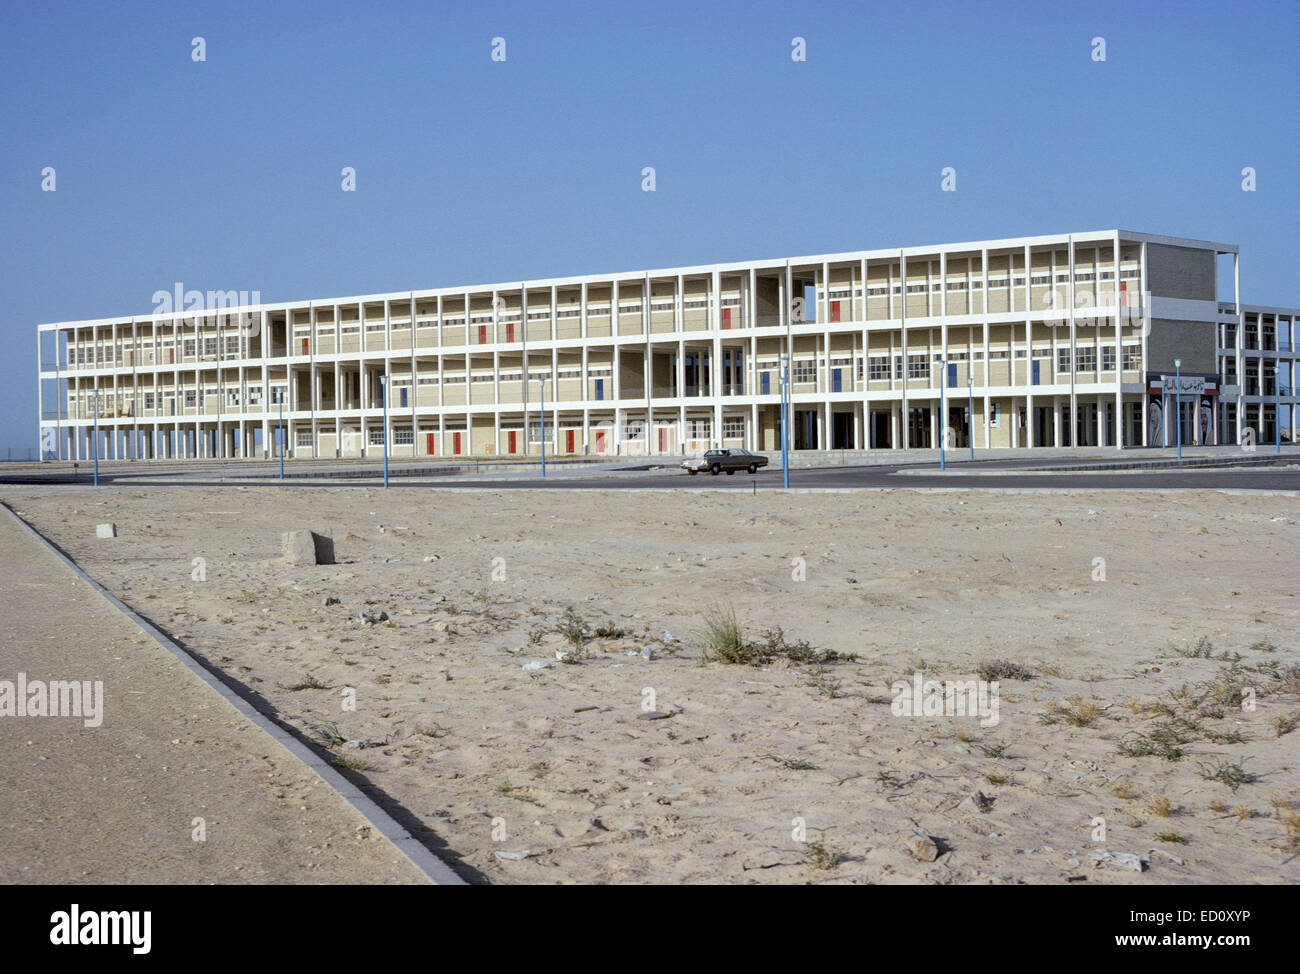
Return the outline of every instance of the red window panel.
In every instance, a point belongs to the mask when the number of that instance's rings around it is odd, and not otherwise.
[[[479,344],[487,344],[487,325],[479,325]]]
[[[455,455],[460,455],[462,451],[462,436],[461,432],[453,432],[453,451]]]
[[[831,305],[831,322],[837,322],[841,321],[841,301],[833,301]]]
[[[512,344],[515,340],[515,327],[513,323],[507,323],[507,342]]]
[[[571,429],[566,431],[566,452],[571,453],[575,452],[575,431]]]
[[[427,433],[427,453],[432,456],[436,454],[435,438],[436,434],[432,433]]]
[[[305,355],[309,354],[309,338],[302,338],[302,354]]]
[[[508,432],[509,449],[509,453],[513,454],[517,452],[517,432],[512,430]]]
[[[722,308],[722,323],[721,327],[724,329],[731,329],[731,318],[732,308]]]

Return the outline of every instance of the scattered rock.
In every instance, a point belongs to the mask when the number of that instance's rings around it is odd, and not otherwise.
[[[937,860],[939,853],[938,844],[930,837],[922,833],[916,833],[907,837],[905,844],[908,851],[916,860],[927,862],[933,862]]]
[[[539,670],[553,667],[553,663],[546,661],[534,660],[522,665],[521,669],[527,671]]]
[[[673,717],[672,713],[659,711],[651,711],[638,714],[638,719],[643,720],[658,720]]]
[[[334,546],[332,538],[306,530],[295,530],[282,533],[282,551],[284,559],[291,565],[323,565],[334,564]]]
[[[117,534],[116,524],[112,523],[97,524],[96,531],[96,537],[101,539],[110,538],[115,538]]]
[[[335,597],[325,597],[323,600],[323,605],[327,607],[333,605],[340,604],[340,600]]]
[[[648,661],[653,660],[653,648],[648,646],[641,649],[640,656],[644,659]]]
[[[516,851],[498,851],[493,852],[495,856],[498,860],[511,861],[517,861],[527,859],[530,855],[530,850]]]
[[[1140,872],[1145,870],[1149,862],[1149,856],[1143,856],[1127,853],[1113,853],[1107,850],[1095,850],[1090,853],[1095,868],[1105,863]]]
[[[360,613],[358,617],[359,621],[363,622],[369,625],[374,625],[389,620],[388,614],[384,611],[365,610]]]

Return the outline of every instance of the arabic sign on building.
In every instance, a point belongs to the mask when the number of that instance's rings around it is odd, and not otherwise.
[[[1201,395],[1206,394],[1206,378],[1196,376],[1184,376],[1180,378],[1174,375],[1161,375],[1162,391],[1169,395],[1181,394],[1186,396]]]

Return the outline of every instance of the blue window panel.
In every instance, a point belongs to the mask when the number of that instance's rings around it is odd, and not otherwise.
[[[838,393],[842,391],[842,369],[834,369],[832,373],[832,391]]]
[[[770,395],[770,373],[765,371],[761,373],[761,395]]]
[[[596,390],[595,399],[598,401],[603,400],[604,384],[604,379],[596,379]]]
[[[1032,361],[1032,375],[1031,384],[1036,385],[1040,384],[1040,361]]]
[[[948,386],[951,388],[956,387],[957,383],[957,365],[954,363],[949,363],[947,368],[948,370]]]
[[[400,406],[404,408],[408,406],[408,388],[404,386],[400,390]]]

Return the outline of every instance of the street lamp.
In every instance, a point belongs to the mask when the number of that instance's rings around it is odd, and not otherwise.
[[[277,397],[279,408],[278,450],[279,454],[280,478],[282,482],[284,478],[285,429],[284,431],[283,407],[286,389],[283,387],[279,389]]]
[[[946,428],[943,424],[945,409],[944,387],[946,382],[947,365],[946,360],[940,359],[940,407],[938,420],[940,425],[940,457],[941,471],[946,470]]]
[[[1274,365],[1275,381],[1275,453],[1280,455],[1280,428],[1281,424],[1280,403],[1280,385],[1281,365],[1281,361],[1275,361]]]
[[[389,459],[387,429],[387,399],[386,392],[388,375],[384,373],[379,376],[381,389],[381,401],[383,426],[381,431],[384,457],[384,488],[389,487]]]
[[[547,377],[544,373],[538,377],[540,393],[541,421],[541,474],[544,479],[546,476],[546,455],[545,451],[546,433],[545,392],[545,382]]]
[[[94,485],[98,486],[99,482],[98,473],[98,389],[93,390],[93,409],[94,423],[93,442],[94,474]]]
[[[789,488],[788,437],[788,379],[789,355],[781,355],[780,385],[781,401],[780,419],[781,423],[781,443],[783,478],[783,488]]]
[[[968,419],[968,437],[970,452],[970,459],[974,461],[973,434],[973,372],[968,372],[968,386],[969,396]]]
[[[1182,447],[1181,432],[1181,359],[1175,358],[1176,374],[1176,403],[1175,422],[1177,433],[1177,458],[1180,463],[1181,459],[1181,451]]]

